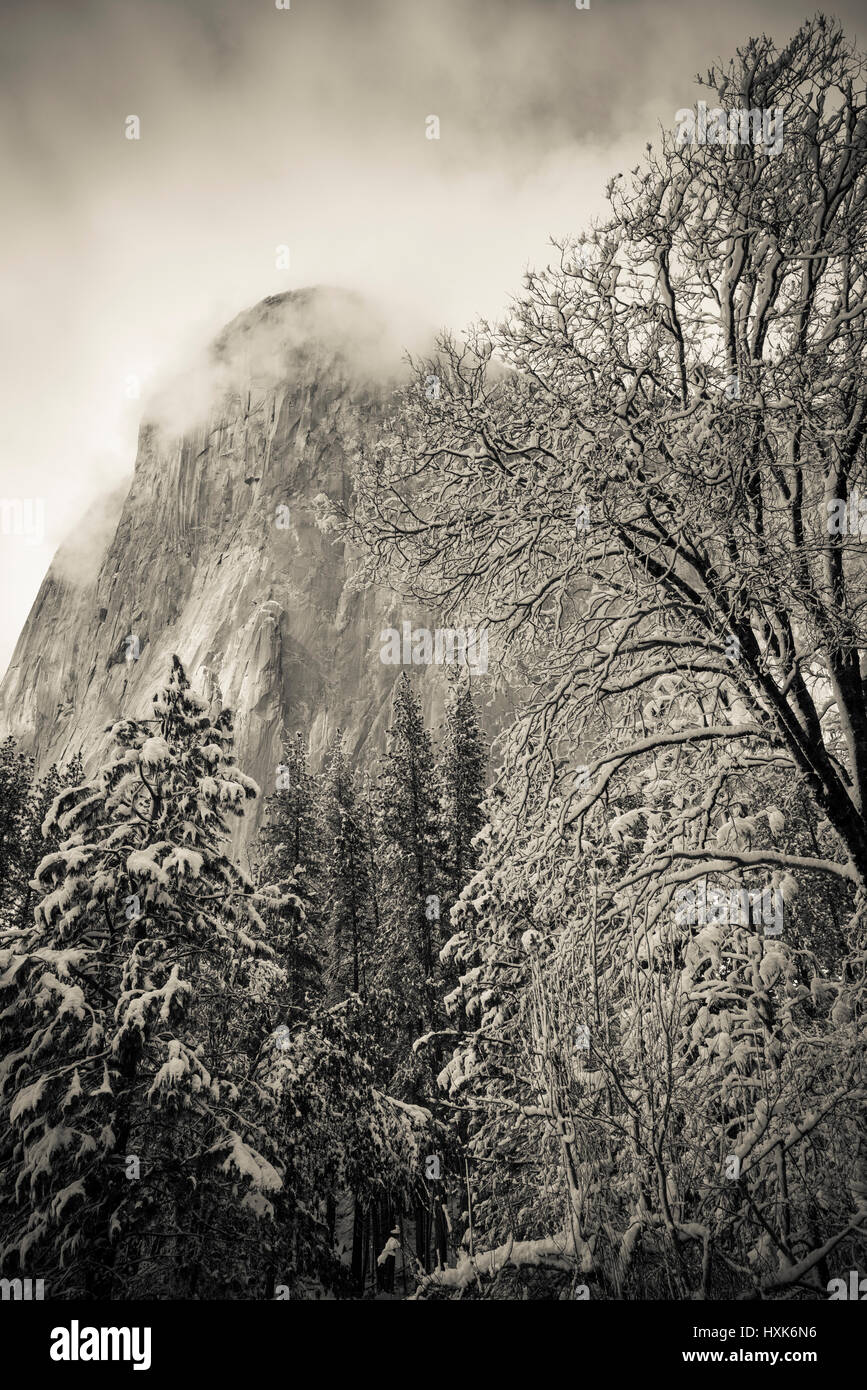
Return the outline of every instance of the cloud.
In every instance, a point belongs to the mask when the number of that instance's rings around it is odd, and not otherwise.
[[[118,487],[98,498],[71,529],[53,557],[53,570],[56,577],[64,583],[80,587],[92,584],[96,581],[102,563],[114,536],[128,489],[129,479],[125,479]]]
[[[691,0],[595,0],[586,12],[566,0],[295,0],[285,12],[266,0],[42,0],[5,0],[0,86],[4,202],[3,247],[6,286],[0,308],[0,496],[45,498],[45,547],[0,546],[0,584],[9,598],[0,621],[0,670],[4,666],[51,552],[77,517],[130,473],[143,408],[185,370],[190,408],[212,392],[205,349],[226,322],[264,297],[319,283],[359,291],[374,303],[398,337],[500,315],[527,265],[547,260],[549,236],[579,230],[603,212],[607,178],[637,163],[656,126],[695,100],[694,74],[760,28],[784,40],[804,18],[795,0],[696,7]],[[123,124],[130,113],[141,118],[141,140],[126,140]],[[429,114],[440,119],[440,140],[425,139]],[[142,386],[138,400],[126,395],[133,376]]]
[[[202,424],[229,397],[245,393],[252,386],[267,386],[292,377],[296,371],[309,376],[309,355],[318,353],[329,370],[338,360],[344,374],[359,381],[396,381],[404,374],[406,353],[432,349],[435,335],[431,327],[392,313],[355,292],[322,286],[270,296],[235,317],[212,342],[203,345],[182,370],[163,373],[143,404],[143,418],[170,436],[179,436]]]

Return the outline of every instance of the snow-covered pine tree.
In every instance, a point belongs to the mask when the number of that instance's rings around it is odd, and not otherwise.
[[[392,1064],[390,1090],[414,1104],[435,1094],[438,1030],[446,1020],[441,1000],[442,974],[439,957],[441,942],[442,863],[437,780],[430,735],[425,727],[421,704],[405,672],[396,682],[390,724],[377,793],[379,807],[380,927],[378,987],[401,1002],[391,1047]],[[413,1213],[416,1257],[422,1270],[430,1267],[432,1237],[440,1259],[444,1259],[447,1240],[443,1203],[445,1188],[445,1153],[439,1152]]]
[[[33,779],[33,761],[21,752],[15,739],[9,736],[0,745],[0,927],[7,928],[16,920],[21,896],[21,877],[20,868],[27,815],[27,805],[31,794]]]
[[[303,1010],[308,993],[321,994],[324,956],[322,893],[323,889],[321,831],[318,815],[318,780],[309,772],[307,749],[303,735],[299,731],[294,736],[284,735],[274,794],[266,799],[266,820],[259,831],[255,873],[260,890],[260,909],[269,929],[269,941],[288,976],[288,990],[280,1022],[286,1025]]]
[[[57,827],[45,825],[48,811],[61,790],[79,785],[85,776],[80,753],[64,767],[53,765],[40,777],[32,777],[22,788],[23,796],[16,813],[16,837],[13,851],[6,864],[4,878],[0,891],[0,922],[7,928],[29,929],[32,924],[33,908],[36,896],[33,884],[33,877],[40,862],[58,843]],[[31,760],[22,758],[23,763],[32,765]]]
[[[154,699],[152,720],[119,722],[112,729],[114,752],[95,779],[58,795],[45,823],[63,838],[37,869],[35,881],[42,896],[29,937],[0,952],[0,991],[2,1032],[18,1044],[2,1063],[0,1129],[11,1136],[0,1181],[3,1268],[44,1276],[54,1296],[133,1296],[158,1284],[176,1297],[227,1288],[234,1250],[255,1248],[255,1224],[264,1193],[281,1188],[281,1175],[259,1151],[258,1099],[249,1087],[250,1053],[258,1049],[254,1016],[270,970],[251,885],[227,858],[228,817],[240,815],[258,789],[232,762],[229,712],[211,722],[175,657],[170,682]]]
[[[0,798],[2,802],[2,835],[0,890],[0,946],[11,950],[16,940],[24,940],[32,928],[34,903],[38,896],[33,876],[44,855],[58,846],[57,828],[43,828],[48,810],[62,788],[78,785],[84,775],[80,755],[76,755],[65,769],[53,764],[43,776],[34,778],[32,759],[20,753],[12,738],[5,741],[0,756]],[[13,1052],[22,1044],[23,1038],[10,1023],[4,1039],[6,1051]],[[0,1137],[0,1166],[11,1142],[9,1132]]]
[[[379,845],[377,789],[374,779],[369,768],[364,768],[361,772],[358,785],[358,812],[362,829],[366,856],[365,860],[369,890],[369,902],[374,940],[378,940],[380,928],[380,902]]]
[[[444,963],[457,977],[456,987],[445,997],[446,1009],[462,1035],[437,1080],[453,1107],[466,1106],[463,1125],[472,1226],[464,1233],[464,1245],[478,1252],[514,1242],[516,1253],[527,1246],[527,1263],[583,1266],[585,1275],[590,1269],[581,1218],[570,1200],[575,1181],[575,1136],[568,1123],[571,1110],[568,1080],[573,1056],[580,1065],[583,1055],[574,1051],[575,1034],[585,1015],[572,1007],[561,1011],[546,998],[547,963],[560,921],[542,905],[535,875],[524,870],[525,843],[515,844],[498,812],[503,799],[501,785],[492,799],[493,821],[481,833],[479,869],[464,889],[450,921],[455,931],[443,950]],[[575,878],[576,870],[563,857],[563,876]],[[539,1239],[554,1236],[554,1247],[545,1253]]]
[[[381,886],[380,901],[380,981],[387,986],[400,988],[406,1007],[406,1022],[412,1038],[435,1025],[438,958],[441,848],[439,838],[436,779],[431,739],[424,722],[421,704],[405,672],[396,681],[386,748],[378,784]]]
[[[275,791],[267,799],[268,820],[261,833],[262,842],[279,852],[279,866],[284,873],[299,872],[313,880],[317,874],[320,858],[319,832],[316,809],[317,779],[310,771],[306,740],[299,730],[293,735],[283,732],[281,760],[276,770]]]
[[[376,1258],[397,1212],[421,1196],[425,1154],[443,1147],[442,1132],[428,1109],[391,1096],[380,1079],[386,1070],[380,1000],[364,1000],[352,993],[336,1005],[313,1004],[306,1019],[291,1028],[277,1045],[266,1047],[256,1074],[263,1094],[270,1101],[269,1136],[285,1170],[284,1188],[267,1201],[275,1218],[264,1227],[262,1267],[269,1272],[262,1292],[274,1296],[267,1283],[286,1285],[294,1296],[309,1296],[311,1285],[361,1293],[369,1276],[376,1277]],[[340,1264],[336,1247],[341,1233],[347,1246],[352,1240],[351,1265]],[[353,1215],[352,1237],[346,1224],[337,1229],[337,1210]]]
[[[329,868],[326,908],[326,926],[329,962],[329,995],[335,1003],[349,992],[367,994],[376,919],[373,900],[374,886],[371,880],[371,849],[355,778],[348,765],[339,733],[332,744],[323,780],[321,811]]]
[[[478,850],[472,843],[485,821],[482,805],[485,791],[487,755],[469,680],[455,673],[449,683],[442,737],[437,756],[437,769],[440,792],[440,830],[442,849],[443,900],[441,904],[441,924],[444,935],[448,938],[448,913],[478,866]]]

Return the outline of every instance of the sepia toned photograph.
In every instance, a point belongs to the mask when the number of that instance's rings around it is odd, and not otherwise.
[[[569,1323],[664,1341],[671,1369],[686,1362],[811,1362],[822,1373],[823,1304],[867,1301],[867,49],[860,5],[812,13],[787,0],[702,5],[663,0],[3,0],[0,266],[0,1319],[42,1317],[34,1364],[61,1378],[67,1362],[116,1361],[159,1375],[160,1318],[191,1304],[225,1304],[228,1329],[262,1303],[578,1302]],[[295,1310],[267,1310],[266,1340],[300,1327]],[[852,1315],[831,1309],[829,1325],[855,1337]]]

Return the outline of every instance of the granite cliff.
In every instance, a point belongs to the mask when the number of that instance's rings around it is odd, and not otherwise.
[[[172,652],[178,652],[197,691],[234,710],[238,761],[267,794],[273,788],[282,726],[307,732],[314,762],[339,728],[353,756],[382,743],[396,671],[379,660],[381,630],[406,618],[426,621],[384,588],[358,591],[351,586],[352,555],[315,525],[314,497],[347,495],[348,458],[355,441],[375,433],[401,371],[400,351],[368,305],[343,291],[310,290],[269,298],[234,320],[212,346],[205,361],[153,402],[142,424],[132,483],[98,509],[102,553],[88,553],[89,521],[54,558],[22,633],[0,690],[0,728],[16,735],[42,766],[82,749],[90,765],[106,746],[106,726],[116,718],[148,715],[152,693],[168,674]],[[444,684],[441,670],[417,671],[429,721],[440,718]]]

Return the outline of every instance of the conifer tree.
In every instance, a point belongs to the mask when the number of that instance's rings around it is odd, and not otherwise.
[[[440,819],[443,854],[443,879],[444,897],[442,905],[443,930],[448,932],[449,912],[478,865],[478,852],[472,841],[484,823],[482,804],[484,798],[487,756],[469,681],[453,678],[450,683],[446,704],[442,741],[437,760],[440,791]]]
[[[440,1000],[441,982],[439,955],[441,940],[442,854],[436,774],[430,736],[424,725],[421,703],[404,673],[396,683],[386,750],[377,790],[380,881],[380,943],[377,985],[386,1001],[398,995],[401,1005],[391,1036],[391,1089],[411,1102],[428,1101],[435,1091],[437,1040],[431,1038],[445,1018]],[[429,1174],[421,1176],[413,1213],[416,1259],[423,1270],[429,1268],[431,1239],[435,1236],[440,1259],[444,1256],[446,1239],[442,1197],[440,1152]]]
[[[280,1188],[281,1176],[256,1146],[262,1134],[254,1104],[244,1119],[250,1053],[256,1045],[251,1017],[270,966],[250,883],[227,859],[228,817],[240,815],[257,788],[232,762],[230,713],[210,721],[176,657],[169,685],[154,698],[154,719],[120,722],[112,728],[114,752],[95,779],[58,794],[45,823],[62,837],[58,849],[43,859],[34,878],[42,895],[29,936],[0,951],[0,1026],[14,1044],[0,1071],[0,1129],[6,1136],[0,1173],[0,1220],[3,1267],[24,1274],[37,1269],[55,1296],[133,1296],[171,1269],[176,1297],[220,1280],[213,1247],[235,1248],[259,1215],[265,1192]],[[225,1197],[220,1222],[214,1194]]]
[[[430,736],[424,725],[421,703],[405,673],[396,681],[386,752],[378,785],[381,883],[381,977],[383,984],[399,984],[407,1004],[407,1023],[419,1033],[434,1026],[435,1014],[440,875],[439,871],[440,849],[434,762]]]
[[[332,746],[324,778],[321,808],[329,869],[326,905],[330,992],[335,1001],[350,991],[367,996],[375,920],[368,830],[364,823],[364,806],[359,797],[355,779],[348,766],[339,733]]]
[[[76,755],[65,768],[53,764],[42,777],[36,777],[32,758],[20,752],[14,739],[8,738],[0,747],[0,927],[26,929],[31,926],[34,901],[33,876],[43,856],[58,844],[56,829],[45,826],[46,816],[55,798],[63,788],[78,785],[84,776],[81,755]]]
[[[14,924],[21,898],[21,852],[27,818],[27,808],[33,785],[33,761],[19,750],[16,740],[9,736],[0,745],[0,925],[8,927]]]
[[[284,735],[274,794],[266,800],[266,819],[259,832],[256,877],[262,891],[262,910],[269,929],[269,940],[288,975],[288,993],[282,1009],[284,1023],[303,1012],[308,993],[321,994],[324,945],[322,934],[321,875],[322,864],[321,829],[318,816],[318,791],[316,778],[309,772],[307,750],[303,735],[299,732],[292,736]]]
[[[315,876],[319,857],[319,839],[316,809],[316,779],[309,771],[306,740],[299,730],[293,735],[283,732],[281,760],[277,767],[274,794],[268,797],[269,822],[262,832],[263,842],[279,852],[279,863],[283,873],[300,872],[312,880]]]
[[[362,826],[369,894],[369,904],[373,937],[374,941],[379,940],[380,926],[380,891],[378,818],[376,785],[369,768],[364,768],[360,774],[358,803],[360,820]]]

